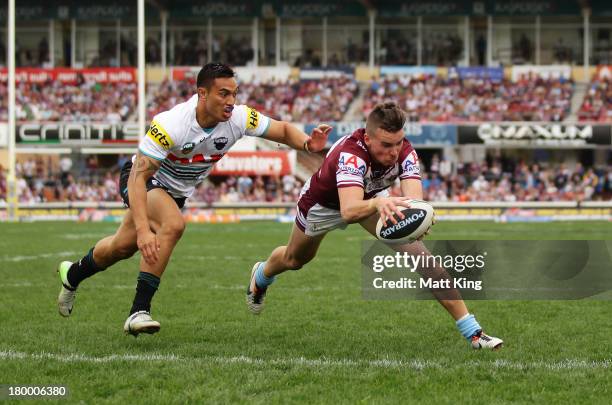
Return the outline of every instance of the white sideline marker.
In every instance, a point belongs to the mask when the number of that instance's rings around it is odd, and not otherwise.
[[[233,364],[262,365],[298,366],[311,367],[330,367],[359,368],[368,367],[386,369],[411,369],[415,370],[432,369],[452,369],[461,368],[472,369],[476,367],[490,367],[498,369],[522,370],[527,369],[542,369],[556,371],[584,369],[612,369],[612,359],[596,360],[566,359],[559,361],[545,361],[519,362],[507,360],[481,361],[476,360],[462,363],[453,363],[449,364],[432,360],[422,360],[418,359],[406,360],[383,359],[373,360],[331,359],[324,358],[310,359],[302,357],[290,358],[265,359],[240,356],[181,357],[173,354],[145,354],[141,355],[117,354],[102,356],[95,356],[79,353],[68,353],[64,354],[43,352],[35,353],[29,353],[10,350],[0,351],[0,359],[11,360],[52,360],[67,363],[76,363],[80,362],[89,363],[138,362],[216,363],[223,365]]]

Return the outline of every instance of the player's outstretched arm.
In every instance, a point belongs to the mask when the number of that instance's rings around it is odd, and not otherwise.
[[[386,223],[388,220],[394,223],[398,222],[393,218],[393,214],[397,214],[401,219],[405,216],[400,212],[400,207],[408,207],[410,206],[405,197],[378,197],[364,201],[364,190],[360,187],[340,187],[338,191],[341,215],[344,221],[348,223],[353,223],[358,222],[378,212],[382,220]]]
[[[161,162],[138,152],[128,180],[128,196],[132,215],[137,234],[137,244],[145,261],[150,264],[154,264],[158,258],[158,251],[160,247],[155,235],[150,228],[147,212],[147,196],[146,183],[149,178],[152,177],[160,166]]]
[[[400,181],[400,185],[402,196],[410,199],[414,199],[423,200],[423,193],[422,184],[421,180],[415,179],[405,179]]]
[[[285,144],[296,150],[305,150],[309,152],[320,152],[326,145],[328,135],[332,128],[329,125],[321,124],[313,130],[310,136],[289,123],[284,121],[271,120],[270,125],[264,137],[268,140]]]

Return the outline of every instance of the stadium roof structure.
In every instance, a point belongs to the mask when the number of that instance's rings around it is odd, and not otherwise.
[[[170,19],[195,19],[205,17],[254,17],[275,18],[333,17],[366,16],[370,10],[382,17],[455,16],[525,16],[580,15],[583,8],[591,8],[594,15],[612,15],[612,2],[604,0],[522,0],[518,1],[496,0],[471,1],[465,0],[294,0],[252,0],[247,2],[235,0],[146,0],[146,10],[147,18],[159,19],[161,12],[167,12]],[[44,0],[20,0],[16,6],[16,21],[27,21],[57,19],[96,20],[136,20],[136,1],[98,0],[87,2],[76,0],[59,0],[52,2]],[[5,21],[7,12],[6,3],[0,6],[0,20]]]
[[[248,2],[240,1],[226,1],[216,0],[201,2],[190,0],[171,1],[167,0],[151,0],[151,4],[155,4],[160,8],[168,11],[170,18],[177,17],[271,17],[292,18],[334,16],[367,16],[368,8],[364,1],[352,0],[337,1],[311,0],[284,1],[278,0],[253,0]]]
[[[376,11],[377,15],[394,17],[491,15],[504,16],[569,15],[580,15],[582,9],[592,7],[612,14],[612,4],[605,0],[484,0],[480,1],[462,0],[324,0],[254,0],[247,2],[232,0],[227,1],[215,0],[208,1],[184,0],[148,0],[149,4],[154,4],[161,9],[169,11],[170,15],[184,14],[186,10],[203,10],[205,16],[272,16],[296,18],[303,17],[363,16],[370,10]],[[190,14],[196,18],[199,14]]]

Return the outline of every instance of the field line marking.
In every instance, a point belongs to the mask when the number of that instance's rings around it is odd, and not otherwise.
[[[10,256],[6,256],[0,257],[0,262],[18,262],[32,260],[36,260],[40,259],[61,257],[74,256],[79,254],[79,252],[69,251],[63,251],[61,252],[44,253],[36,255],[26,255]]]
[[[110,231],[107,233],[108,232],[86,233],[64,233],[57,236],[60,238],[70,240],[81,240],[90,238],[93,239],[100,239],[104,237],[108,234],[111,234],[115,231]]]
[[[20,281],[18,282],[0,283],[0,288],[38,288],[47,287],[50,285],[43,283],[33,283],[29,281]],[[344,289],[333,287],[294,287],[288,286],[283,289],[291,291],[309,292],[326,291],[340,291]],[[245,285],[230,285],[208,284],[204,288],[212,290],[223,290],[240,291],[245,290]],[[100,288],[107,289],[105,288],[120,290],[125,290],[123,289],[131,290],[135,289],[135,283],[133,284],[117,284],[107,285]],[[193,285],[177,284],[171,287],[175,289],[190,289],[195,288]]]
[[[9,360],[50,360],[68,363],[76,363],[80,362],[89,363],[138,362],[183,362],[214,363],[223,365],[234,364],[273,366],[335,367],[348,368],[361,368],[366,367],[388,369],[411,369],[415,370],[434,369],[443,369],[485,367],[498,369],[521,370],[543,369],[557,371],[583,369],[612,369],[612,359],[597,360],[567,359],[556,361],[543,361],[521,362],[500,359],[489,361],[483,361],[475,360],[462,363],[442,362],[433,360],[411,359],[404,360],[394,359],[361,360],[349,359],[318,358],[312,359],[302,357],[269,359],[244,356],[222,356],[184,357],[173,354],[114,354],[102,356],[94,356],[81,353],[51,353],[47,352],[29,353],[11,350],[1,350],[0,359]]]

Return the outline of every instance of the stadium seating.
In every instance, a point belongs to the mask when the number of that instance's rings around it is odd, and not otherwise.
[[[408,76],[374,80],[370,85],[364,97],[363,112],[367,115],[376,104],[386,100],[391,100],[400,104],[409,114],[412,121],[429,122],[502,121],[562,121],[570,112],[570,103],[573,90],[573,82],[562,79],[544,79],[534,76],[522,76],[516,82],[505,80],[499,82],[483,79],[463,79],[453,78],[445,79],[441,77],[426,75],[420,78],[412,78]]]
[[[385,77],[369,82],[363,98],[363,113],[367,114],[378,101],[394,100],[407,110],[412,121],[424,122],[523,121],[560,121],[569,115],[574,83],[563,79],[545,79],[535,76],[522,76],[517,81],[447,78],[426,75],[421,77]],[[517,162],[505,163],[494,161],[473,163],[448,170],[449,164],[436,158],[424,172],[425,198],[435,201],[515,201],[600,200],[611,197],[612,169],[596,169],[577,166],[571,169],[558,165],[543,167]],[[43,84],[19,83],[17,91],[18,120],[30,121],[100,121],[112,123],[134,119],[137,102],[135,83],[99,84],[81,81],[77,84],[69,85],[51,81]],[[274,118],[302,123],[341,120],[359,91],[357,81],[347,78],[333,78],[314,81],[261,81],[255,78],[240,85],[239,103],[246,103]],[[78,169],[63,171],[41,158],[20,161],[17,168],[19,200],[23,202],[68,201],[121,201],[117,195],[118,169],[97,169],[94,162]],[[239,176],[210,180],[197,190],[193,200],[231,202],[244,201],[271,202],[296,201],[302,183],[291,176],[281,178]],[[593,79],[587,90],[578,115],[581,120],[612,122],[612,89],[609,79]],[[147,114],[149,118],[191,97],[195,83],[191,80],[165,81],[158,85],[150,85],[148,91]],[[7,119],[7,83],[0,83],[0,122]],[[0,200],[6,200],[6,173],[0,170]],[[318,167],[316,161],[310,172]]]
[[[602,79],[596,79],[591,82],[588,87],[583,101],[578,114],[579,121],[588,121],[612,122],[612,83],[609,77]]]
[[[152,119],[156,114],[165,111],[186,100],[193,95],[194,92],[195,82],[190,80],[177,81],[165,80],[157,87],[149,86],[148,92],[149,97],[146,109],[148,120]]]
[[[612,167],[602,170],[586,168],[579,164],[571,169],[562,164],[549,167],[541,167],[537,164],[513,161],[486,161],[467,164],[459,164],[452,171],[449,163],[434,158],[429,169],[423,175],[424,200],[461,202],[474,201],[503,201],[507,202],[524,201],[584,201],[609,199],[612,193]],[[395,187],[393,194],[400,195],[399,187]]]
[[[274,80],[261,82],[257,79],[240,84],[240,92],[237,103],[247,104],[276,119],[298,122],[340,121],[358,91],[358,85],[356,81],[346,78],[335,78],[307,81],[301,81],[293,80],[282,82]],[[156,89],[152,89],[149,104],[147,110],[149,119],[159,112],[166,110],[180,102],[189,98],[193,93],[195,85],[193,81],[186,80],[182,81],[165,81]]]
[[[49,81],[41,84],[29,83],[18,83],[16,91],[16,112],[18,120],[29,121],[51,121],[78,122],[91,121],[113,123],[127,121],[136,110],[137,100],[137,83],[119,83],[105,84],[82,81],[76,84],[67,84],[56,81]],[[8,100],[6,83],[0,83],[0,121],[6,121],[8,117]]]
[[[435,156],[424,172],[423,184],[426,200],[463,202],[468,201],[575,201],[606,200],[612,196],[612,166],[605,169],[586,168],[578,164],[571,169],[563,165],[545,167],[512,160],[497,160],[453,165]],[[19,199],[23,203],[53,201],[121,201],[117,192],[119,177],[118,165],[111,169],[98,169],[93,161],[82,170],[64,172],[39,158],[22,161],[17,164]],[[197,189],[192,201],[233,203],[238,202],[296,202],[303,183],[291,175],[281,177],[260,176],[256,177],[242,176],[209,179]],[[4,178],[0,177],[0,200],[6,200],[6,187]],[[395,186],[391,192],[400,196],[399,186]]]
[[[498,83],[490,80],[446,78],[438,76],[426,76],[419,78],[404,77],[374,79],[368,84],[363,99],[363,114],[369,113],[375,104],[387,100],[396,101],[408,112],[412,121],[429,122],[520,121],[561,121],[570,114],[570,102],[573,91],[573,82],[561,79],[546,80],[533,76],[525,76],[514,82],[507,80]],[[137,103],[136,83],[101,84],[82,81],[79,85],[71,85],[49,82],[43,84],[19,83],[17,91],[17,119],[27,121],[88,121],[117,122],[134,120]],[[273,118],[296,122],[341,121],[351,103],[358,94],[359,83],[346,77],[311,81],[292,80],[284,82],[255,80],[240,84],[239,103],[247,103]],[[179,81],[167,80],[158,85],[148,85],[147,119],[189,98],[193,94],[194,82],[189,80]],[[579,113],[579,119],[603,121],[612,119],[609,80],[592,82]],[[0,122],[7,119],[7,86],[3,82],[0,86]]]

